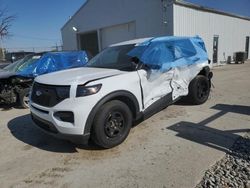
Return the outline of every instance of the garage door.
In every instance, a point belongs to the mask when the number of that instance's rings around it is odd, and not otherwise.
[[[135,36],[136,27],[135,22],[130,22],[130,23],[119,25],[114,26],[101,29],[101,43],[102,49],[103,49],[109,46],[109,45],[124,41],[134,39],[136,35]]]

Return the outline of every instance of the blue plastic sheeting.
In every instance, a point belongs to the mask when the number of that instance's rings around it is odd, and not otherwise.
[[[77,52],[49,52],[45,54],[40,58],[39,58],[34,62],[31,63],[21,70],[16,72],[16,74],[20,76],[29,77],[33,78],[40,75],[53,72],[71,68],[82,67],[86,65],[88,61],[88,57],[85,51],[79,51]]]
[[[177,67],[186,66],[197,63],[201,63],[208,60],[208,57],[204,42],[200,37],[178,37],[171,36],[165,37],[154,38],[144,42],[138,45],[132,50],[127,54],[132,57],[136,57],[143,63],[147,65],[152,68],[160,69],[162,71],[166,71],[172,68]]]

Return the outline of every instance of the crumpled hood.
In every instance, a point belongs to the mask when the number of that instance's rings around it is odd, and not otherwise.
[[[12,76],[15,76],[15,73],[14,72],[10,72],[3,69],[0,69],[0,79],[6,79]]]
[[[53,85],[70,85],[74,84],[81,85],[86,83],[87,82],[98,79],[110,76],[118,75],[124,73],[124,72],[117,70],[113,69],[93,68],[84,67],[80,68],[76,68],[47,74],[40,76],[39,76],[34,80],[37,82],[42,84]]]

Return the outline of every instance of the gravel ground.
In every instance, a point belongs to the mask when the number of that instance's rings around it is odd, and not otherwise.
[[[206,172],[201,182],[197,187],[197,188],[224,187],[226,188],[231,187],[250,188],[250,133],[247,133],[244,137],[240,137],[235,143],[233,146],[223,159],[219,161],[210,169]]]

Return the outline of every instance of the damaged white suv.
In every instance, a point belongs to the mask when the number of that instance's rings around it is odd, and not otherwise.
[[[204,43],[200,37],[160,37],[134,40],[125,42],[110,46],[89,61],[86,67],[62,71],[37,77],[34,82],[32,89],[30,100],[30,108],[33,121],[41,128],[47,132],[57,137],[67,139],[79,143],[85,143],[91,138],[98,145],[105,148],[110,148],[118,145],[126,139],[133,124],[137,120],[143,120],[173,103],[184,96],[193,104],[202,104],[208,99],[210,92],[212,74]]]

